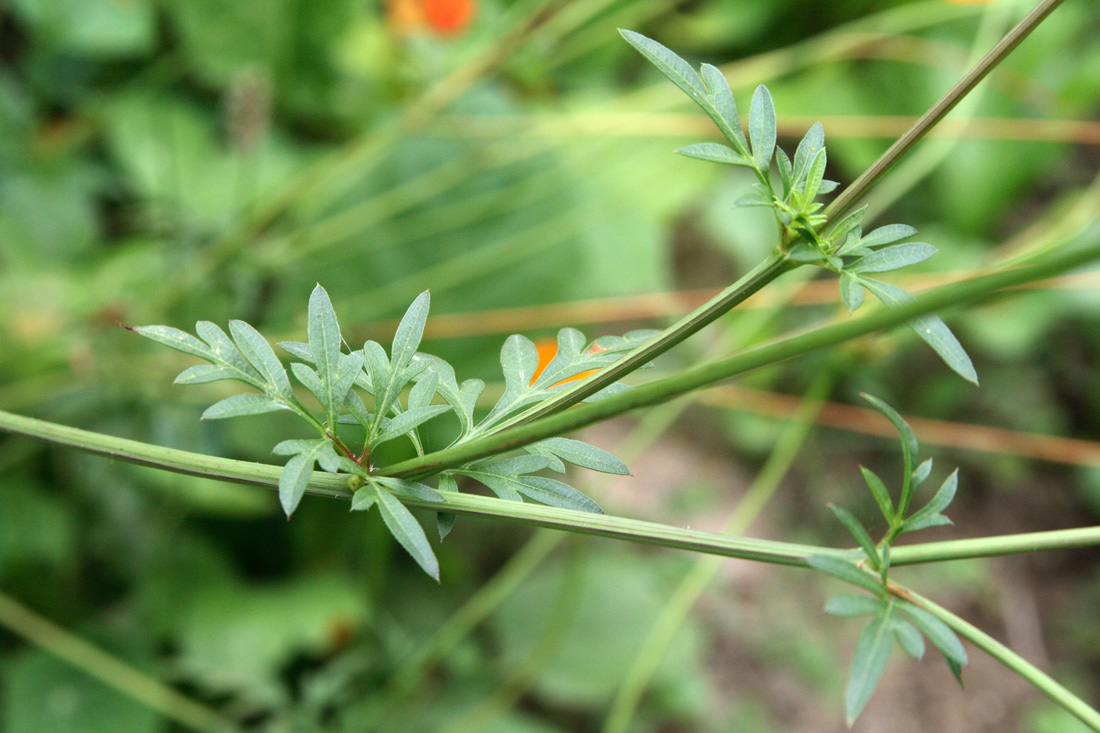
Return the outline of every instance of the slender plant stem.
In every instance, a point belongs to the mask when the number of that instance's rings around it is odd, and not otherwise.
[[[852,559],[861,557],[859,550],[841,550],[775,541],[730,536],[633,519],[574,511],[532,503],[508,501],[490,497],[444,491],[447,512],[496,519],[622,540],[769,563],[804,566],[808,554],[829,554]],[[276,488],[282,470],[280,466],[213,457],[101,434],[0,411],[0,430],[15,433],[130,462],[203,477]],[[1064,549],[1100,545],[1100,527],[1082,528],[914,545],[892,549],[891,563],[897,566],[1020,553],[1048,549]],[[307,492],[314,495],[351,500],[346,476],[314,471]],[[439,511],[441,504],[410,498],[402,498],[407,505]]]
[[[935,616],[961,637],[969,641],[1030,683],[1063,708],[1075,716],[1094,731],[1100,731],[1100,713],[1041,670],[983,631],[935,603],[904,587],[890,582],[890,590],[896,596],[912,602]]]
[[[186,728],[205,733],[220,733],[238,730],[237,726],[211,709],[184,695],[43,617],[4,594],[0,593],[0,624],[15,634],[114,689]]]
[[[1060,4],[1063,0],[1043,0],[989,51],[954,87],[914,123],[912,127],[893,144],[862,174],[827,206],[823,213],[830,222],[851,208],[888,169],[922,138],[1010,53]]]
[[[558,412],[583,400],[639,368],[680,343],[741,303],[783,274],[797,266],[777,250],[739,280],[656,336],[588,379],[523,413],[500,424],[492,434],[499,433],[513,426],[530,423],[542,417]]]
[[[1093,241],[1087,246],[1049,257],[1042,262],[1028,267],[1001,271],[948,285],[923,293],[905,305],[881,309],[867,316],[849,319],[753,349],[723,360],[704,365],[636,387],[626,392],[609,397],[439,451],[381,468],[386,475],[418,478],[568,432],[638,408],[659,403],[680,395],[712,385],[730,377],[899,325],[911,318],[948,307],[982,300],[1003,289],[1043,279],[1100,258],[1100,243]]]

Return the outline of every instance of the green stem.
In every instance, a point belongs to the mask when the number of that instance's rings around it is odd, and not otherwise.
[[[439,451],[381,468],[385,474],[420,479],[446,469],[515,449],[546,438],[565,434],[583,427],[638,408],[659,403],[680,395],[712,385],[730,377],[899,325],[914,317],[952,306],[982,300],[1003,289],[1043,279],[1100,258],[1100,244],[1092,241],[1089,246],[1049,257],[1041,263],[1029,267],[1001,271],[940,287],[922,294],[905,305],[881,309],[867,316],[850,319],[756,348],[726,359],[704,365],[636,387],[624,393],[609,397]]]
[[[773,252],[755,268],[710,300],[656,336],[588,379],[525,412],[502,423],[489,435],[495,435],[514,426],[529,423],[578,403],[653,360],[728,312],[783,274],[797,266],[779,252]]]
[[[867,190],[900,158],[922,138],[945,116],[1012,51],[1060,4],[1063,0],[1043,0],[1008,33],[946,94],[931,108],[903,135],[892,145],[861,175],[826,207],[824,214],[828,221],[832,221],[852,207]]]
[[[15,634],[114,689],[186,728],[207,733],[217,733],[238,730],[237,726],[221,715],[108,653],[25,607],[6,595],[0,593],[0,624]]]
[[[808,554],[830,554],[851,559],[862,557],[859,551],[834,549],[775,541],[730,536],[632,519],[572,511],[533,503],[507,501],[489,497],[443,491],[448,512],[507,521],[672,548],[776,564],[804,566]],[[0,411],[0,430],[18,434],[130,462],[203,477],[276,488],[283,467],[209,456],[97,433]],[[892,565],[898,566],[1055,549],[1064,549],[1100,545],[1100,527],[1083,528],[913,545],[892,549]],[[348,475],[314,472],[306,493],[349,500]],[[440,504],[408,498],[403,501],[410,506],[440,511]]]
[[[910,601],[937,617],[961,637],[967,640],[1016,673],[1095,731],[1100,731],[1100,713],[1041,670],[983,631],[935,603],[906,588],[892,584],[891,590],[899,597]]]
[[[1077,528],[917,544],[891,547],[891,564],[896,566],[988,557],[995,557],[1032,552],[1090,547],[1100,545],[1100,526]]]

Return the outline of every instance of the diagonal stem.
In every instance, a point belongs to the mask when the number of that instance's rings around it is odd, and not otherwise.
[[[1094,731],[1100,731],[1100,713],[1040,669],[980,629],[935,603],[906,588],[891,582],[887,587],[893,595],[913,603],[934,616],[951,628],[957,635],[969,641],[1027,681],[1064,709],[1075,716]]]
[[[719,361],[699,366],[634,388],[626,392],[583,405],[420,457],[381,468],[382,473],[409,478],[422,478],[446,469],[522,447],[546,438],[561,435],[638,408],[655,404],[715,384],[730,377],[899,325],[914,317],[953,306],[982,300],[1003,289],[1044,279],[1100,258],[1100,242],[1094,240],[1087,246],[1049,257],[1030,267],[1005,270],[940,287],[922,294],[904,305],[881,309],[867,316],[843,320],[838,323],[765,345]]]
[[[923,115],[862,174],[826,207],[824,214],[830,222],[851,208],[884,173],[921,139],[946,115],[1044,20],[1063,0],[1043,0],[987,53],[957,84]]]

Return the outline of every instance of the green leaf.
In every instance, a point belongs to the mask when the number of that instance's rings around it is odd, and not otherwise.
[[[410,391],[408,399],[408,407],[412,409],[429,406],[437,391],[439,379],[437,373],[433,371],[429,371],[426,375],[420,378]]]
[[[916,518],[925,514],[939,514],[950,505],[954,498],[957,490],[958,474],[958,469],[955,469],[944,481],[938,491],[928,503],[910,518]]]
[[[378,507],[385,524],[394,537],[428,575],[439,582],[439,565],[434,553],[421,526],[409,510],[385,489],[374,485]]]
[[[698,143],[679,148],[676,152],[687,157],[736,166],[754,167],[753,162],[740,155],[737,151],[727,146],[715,143]]]
[[[910,318],[907,323],[941,358],[951,369],[968,381],[978,385],[977,374],[967,353],[954,335],[939,317],[931,314]],[[879,281],[868,279],[863,280],[863,285],[890,307],[900,305],[913,301],[913,296],[896,286]]]
[[[955,633],[945,624],[930,613],[908,602],[901,602],[899,605],[909,619],[944,655],[949,661],[960,666],[968,665],[967,653]]]
[[[280,476],[279,485],[279,494],[280,502],[288,519],[297,507],[308,485],[315,464],[324,453],[333,453],[332,444],[326,439],[319,439],[311,442],[308,448],[290,458]]]
[[[891,617],[890,624],[891,630],[906,653],[914,659],[921,659],[925,652],[925,643],[918,629],[911,623],[895,615]]]
[[[270,345],[256,329],[246,322],[232,319],[229,323],[230,331],[239,350],[245,358],[262,376],[271,389],[289,401],[293,399],[293,392],[286,372]]]
[[[925,243],[908,243],[883,248],[875,251],[846,266],[849,271],[863,273],[874,273],[892,271],[927,260],[938,253],[937,249]]]
[[[939,526],[944,526],[953,525],[953,521],[943,514],[931,514],[918,517],[913,517],[903,523],[902,532],[912,532]]]
[[[456,514],[445,512],[437,512],[437,529],[441,541],[449,534],[452,529],[456,519]],[[439,475],[438,487],[439,491],[445,491],[458,493],[458,488],[457,483],[453,475],[447,471]]]
[[[391,491],[419,500],[433,502],[446,502],[442,494],[427,485],[395,477],[379,476],[369,476],[370,480],[380,484]]]
[[[473,468],[462,470],[476,470],[480,472],[503,476],[511,476],[532,473],[545,469],[551,465],[551,461],[547,456],[531,455],[515,456],[481,464]]]
[[[845,699],[845,716],[850,727],[865,707],[882,676],[894,642],[889,623],[889,611],[884,615],[871,620],[863,630],[858,638],[849,675]]]
[[[825,605],[825,613],[845,617],[853,617],[865,615],[879,615],[887,608],[889,602],[880,598],[862,595],[846,594],[830,598]]]
[[[193,336],[179,329],[173,327],[158,325],[130,327],[133,332],[179,351],[196,356],[213,362],[216,357],[213,351],[205,344]]]
[[[835,246],[841,244],[845,237],[858,228],[866,213],[868,207],[866,205],[848,214],[842,219],[831,227],[828,233],[827,239]],[[853,237],[853,242],[859,242],[860,238],[858,234]],[[850,243],[844,242],[845,246]]]
[[[829,506],[840,522],[863,550],[874,568],[878,569],[882,567],[882,562],[875,544],[863,526],[852,514],[842,507],[830,504]]]
[[[537,349],[532,341],[524,336],[517,334],[513,334],[506,339],[501,352],[500,359],[505,379],[506,389],[518,393],[525,391],[530,385],[538,364],[538,354]]]
[[[823,180],[824,173],[827,163],[827,153],[825,148],[821,148],[815,155],[808,171],[804,191],[807,204],[813,201],[817,196]]]
[[[371,485],[367,484],[356,490],[352,498],[351,507],[351,511],[368,511],[377,503],[377,493],[375,488]]]
[[[869,488],[881,512],[886,520],[893,526],[895,519],[895,510],[891,498],[887,489],[879,477],[872,471],[862,466],[859,466],[865,481]]]
[[[796,149],[793,165],[793,179],[796,185],[802,181],[807,174],[811,163],[819,151],[824,148],[825,137],[823,127],[819,121],[809,128]]]
[[[811,568],[818,570],[860,587],[880,597],[885,593],[881,581],[862,570],[852,563],[834,556],[820,555],[810,555],[806,559]]]
[[[311,294],[308,307],[307,328],[308,342],[320,384],[317,391],[312,390],[319,401],[326,417],[326,423],[330,428],[334,427],[347,390],[342,393],[338,392],[339,383],[346,370],[340,353],[342,341],[336,316],[327,292],[321,285],[317,284]]]
[[[412,362],[421,341],[430,305],[430,291],[423,291],[412,303],[402,318],[395,333],[391,350],[391,368],[395,370],[405,368]]]
[[[247,362],[237,349],[230,338],[222,329],[212,322],[199,320],[196,324],[196,332],[210,347],[216,357],[215,362],[234,368],[258,381],[260,376]]]
[[[291,370],[295,377],[303,386],[317,397],[320,402],[324,390],[319,376],[315,370],[303,363],[297,362],[292,362],[290,366]]]
[[[436,512],[437,524],[437,531],[441,541],[448,535],[453,528],[456,518],[456,514],[445,512]]]
[[[752,152],[758,170],[765,172],[769,169],[776,142],[776,115],[773,100],[766,86],[760,85],[754,93],[750,109],[749,124],[749,134],[752,145]]]
[[[706,106],[708,102],[705,85],[698,73],[683,59],[663,45],[636,32],[620,28],[619,31],[625,40],[636,49],[694,101],[701,106]]]
[[[239,373],[230,367],[214,364],[204,364],[192,366],[186,369],[177,376],[174,381],[175,384],[194,384],[211,382],[226,379],[239,379]]]
[[[266,395],[248,393],[231,396],[222,400],[207,408],[199,419],[207,420],[259,414],[290,409],[283,401]]]
[[[929,458],[922,462],[913,470],[912,477],[912,482],[914,487],[921,485],[926,480],[930,474],[933,466],[933,458]]]
[[[285,440],[276,445],[271,451],[273,455],[293,455],[313,450],[318,444],[328,442],[328,438],[317,438],[315,439],[295,439]]]
[[[859,308],[864,301],[864,289],[859,279],[846,272],[842,272],[840,276],[839,284],[841,300],[851,313]]]
[[[862,397],[889,420],[895,427],[902,439],[904,452],[910,460],[916,457],[919,451],[919,445],[912,429],[896,410],[880,399],[867,393],[861,393]]]
[[[578,440],[557,437],[543,440],[529,446],[528,448],[549,454],[578,466],[605,473],[620,475],[630,475],[628,467],[619,459],[613,455],[599,448]]]
[[[555,479],[538,476],[523,476],[518,478],[516,485],[516,491],[543,504],[571,510],[592,513],[603,513],[602,508],[590,498],[569,485]]]
[[[794,184],[793,175],[793,167],[789,157],[781,147],[777,147],[776,152],[776,162],[783,186],[784,198],[792,189]]]
[[[314,357],[309,344],[304,342],[282,341],[277,343],[277,345],[292,356],[305,362],[311,364],[314,362]]]
[[[735,147],[744,159],[748,156],[748,145],[741,126],[735,101],[727,79],[718,68],[705,62],[701,67],[701,76],[709,94],[712,110],[704,108],[712,118],[723,134]]]
[[[908,225],[902,224],[890,224],[876,229],[861,238],[861,246],[872,247],[897,241],[906,238],[915,234],[917,230]]]
[[[427,421],[452,409],[449,405],[429,405],[429,406],[413,408],[396,416],[384,423],[381,432],[371,440],[372,447],[405,435]]]

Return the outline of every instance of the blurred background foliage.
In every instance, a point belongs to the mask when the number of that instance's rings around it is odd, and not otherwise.
[[[297,427],[269,416],[207,425],[196,419],[218,390],[169,386],[188,358],[145,344],[115,325],[248,319],[273,340],[302,337],[307,293],[321,281],[353,338],[384,337],[416,292],[433,290],[427,348],[493,384],[500,342],[511,331],[542,338],[569,324],[594,335],[663,324],[751,266],[773,245],[766,215],[731,208],[748,176],[672,155],[674,148],[712,136],[708,121],[619,38],[615,27],[639,29],[693,60],[722,64],[742,105],[758,82],[774,92],[785,146],[820,118],[826,129],[832,178],[849,183],[1027,9],[1013,0],[985,4],[704,0],[388,0],[14,0],[0,7],[0,408],[179,448],[260,461]],[[466,519],[439,549],[445,582],[437,588],[400,553],[374,517],[351,517],[340,503],[311,498],[287,524],[271,493],[159,472],[0,437],[0,595],[59,625],[23,626],[8,608],[0,617],[0,729],[9,732],[214,730],[219,719],[256,731],[598,731],[648,632],[695,558]],[[960,499],[941,538],[1085,525],[1100,516],[1100,306],[1094,277],[1081,275],[962,313],[944,313],[974,358],[984,385],[976,391],[943,368],[932,353],[900,331],[759,373],[686,401],[590,430],[588,438],[633,460],[634,479],[588,486],[609,512],[716,529],[742,496],[816,373],[831,372],[831,400],[754,533],[797,541],[844,543],[825,503],[839,500],[866,518],[874,512],[857,481],[859,462],[890,475],[899,461],[885,426],[846,406],[869,390],[908,414],[942,470],[961,465]],[[1095,228],[1100,200],[1100,14],[1089,0],[1070,0],[868,198],[874,219],[911,223],[942,252],[908,283],[916,287],[1045,253]],[[854,630],[819,613],[825,592],[800,572],[726,562],[660,658],[630,731],[842,730],[839,700]],[[908,570],[918,588],[954,606],[1095,701],[1100,674],[1095,551]],[[1069,732],[1074,724],[1001,669],[977,659],[962,694],[933,662],[893,667],[856,729]],[[791,278],[657,364],[663,372],[841,314],[834,283]],[[183,693],[150,705],[140,691],[157,679]],[[107,655],[72,655],[73,633]]]

